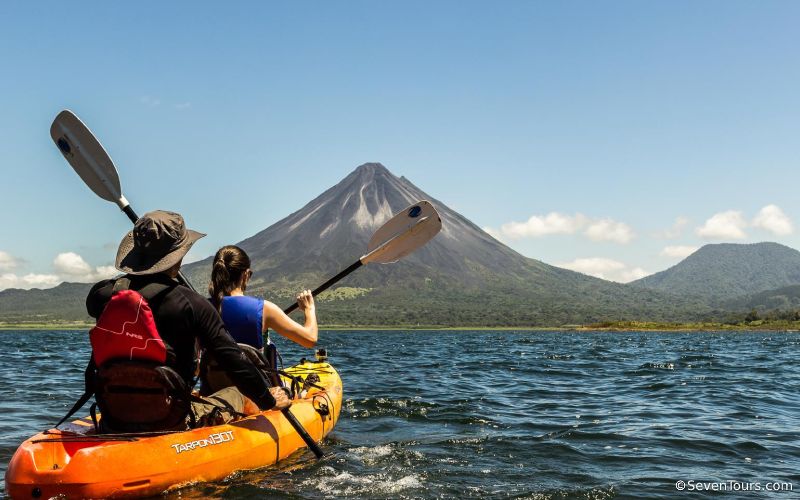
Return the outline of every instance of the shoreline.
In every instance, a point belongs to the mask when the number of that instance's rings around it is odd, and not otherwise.
[[[620,322],[578,325],[544,326],[454,326],[432,325],[319,325],[319,331],[397,331],[401,330],[412,331],[519,331],[523,332],[536,331],[591,332],[645,332],[649,331],[668,332],[700,332],[747,331],[796,332],[800,331],[800,321],[786,322],[787,321],[773,322],[758,321],[750,323],[731,324],[711,323],[660,323],[638,322]],[[80,322],[63,323],[0,323],[0,331],[50,331],[67,330],[71,331],[90,330],[95,324]]]

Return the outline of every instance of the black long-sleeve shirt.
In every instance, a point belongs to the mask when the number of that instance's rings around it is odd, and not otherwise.
[[[193,377],[195,366],[195,340],[203,348],[210,352],[241,392],[256,403],[262,409],[270,409],[276,404],[269,390],[269,384],[261,373],[246,357],[226,329],[218,313],[207,299],[163,274],[137,276],[130,275],[130,290],[138,290],[147,284],[155,282],[171,286],[148,302],[152,310],[157,329],[167,349],[167,364],[174,369],[189,383]],[[113,294],[114,279],[102,281],[94,285],[87,296],[86,305],[89,315],[98,318]]]

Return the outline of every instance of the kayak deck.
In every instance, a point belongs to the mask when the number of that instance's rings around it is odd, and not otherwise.
[[[227,424],[178,432],[139,434],[96,434],[91,419],[87,417],[38,434],[27,440],[17,450],[9,464],[5,479],[7,494],[12,498],[84,498],[149,496],[190,484],[222,479],[235,471],[253,469],[275,464],[306,445],[279,410],[268,410]],[[290,410],[314,440],[319,441],[331,431],[338,420],[342,402],[342,382],[336,370],[328,363],[307,361],[285,370],[292,375],[304,378],[315,373],[319,379],[303,398],[294,400]]]

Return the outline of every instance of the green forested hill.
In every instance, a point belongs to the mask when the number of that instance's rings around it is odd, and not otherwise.
[[[712,244],[704,246],[678,264],[666,270],[633,282],[629,286],[641,287],[677,295],[691,296],[715,305],[721,305],[728,301],[772,289],[793,285],[800,284],[800,251],[776,243],[764,242],[753,244]]]
[[[63,283],[53,288],[41,290],[37,289],[27,290],[11,289],[0,291],[0,322],[43,323],[49,323],[55,321],[80,321],[89,319],[85,306],[85,298],[92,284],[74,283]]]
[[[764,291],[752,295],[748,295],[727,301],[725,305],[728,309],[746,311],[756,310],[762,312],[776,310],[786,311],[795,310],[800,310],[800,285],[793,285]]]

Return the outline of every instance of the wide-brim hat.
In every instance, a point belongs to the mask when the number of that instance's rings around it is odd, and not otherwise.
[[[133,230],[124,236],[119,246],[116,258],[115,267],[125,273],[139,275],[153,274],[166,271],[182,260],[193,244],[199,239],[207,235],[186,228],[183,217],[179,214],[167,211],[157,210],[147,213],[136,221]]]

